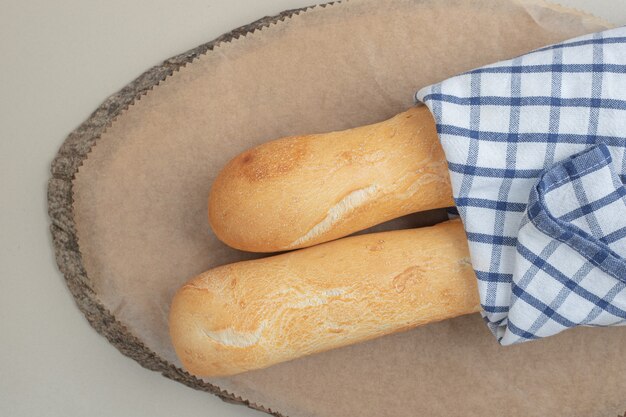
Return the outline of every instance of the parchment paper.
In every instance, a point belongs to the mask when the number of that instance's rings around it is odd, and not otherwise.
[[[167,312],[172,295],[184,281],[213,266],[260,256],[233,250],[220,243],[209,229],[206,211],[211,181],[228,160],[248,147],[282,136],[342,129],[383,120],[409,107],[416,89],[474,67],[521,54],[537,47],[607,27],[595,18],[539,2],[446,0],[352,0],[338,5],[318,7],[214,49],[167,79],[122,114],[99,140],[74,180],[75,219],[83,261],[102,303],[156,354],[179,366],[167,334]],[[511,416],[612,416],[626,411],[626,328],[572,330],[548,339],[507,348],[498,347],[477,314],[432,325],[232,377],[209,380],[243,398],[291,417],[324,416],[506,415]],[[379,230],[431,224],[445,218],[442,211],[410,216],[375,228]]]

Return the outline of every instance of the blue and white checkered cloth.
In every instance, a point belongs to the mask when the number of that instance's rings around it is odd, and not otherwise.
[[[447,160],[455,201],[468,238],[472,263],[478,280],[483,316],[500,343],[508,345],[552,335],[577,325],[606,326],[626,324],[626,116],[626,28],[619,28],[581,37],[537,50],[522,56],[467,72],[418,91],[415,100],[425,103],[433,113]]]

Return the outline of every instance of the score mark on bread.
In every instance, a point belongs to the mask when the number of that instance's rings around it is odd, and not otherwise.
[[[347,214],[351,212],[356,208],[368,202],[373,195],[377,192],[378,188],[375,184],[368,187],[362,188],[351,192],[329,209],[324,219],[311,228],[308,232],[291,243],[287,248],[293,248],[304,244],[328,231],[340,220]]]

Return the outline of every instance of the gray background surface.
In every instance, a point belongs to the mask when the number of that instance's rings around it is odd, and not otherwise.
[[[4,69],[0,83],[0,251],[0,416],[263,416],[260,412],[224,403],[216,397],[190,389],[145,369],[121,354],[91,328],[77,308],[54,262],[46,210],[46,188],[50,163],[67,134],[83,121],[108,96],[121,88],[151,66],[169,57],[192,48],[234,28],[280,11],[312,4],[312,0],[181,0],[177,1],[153,0],[112,1],[78,0],[0,0],[0,54]],[[561,4],[590,12],[616,24],[626,24],[626,0],[559,0]]]

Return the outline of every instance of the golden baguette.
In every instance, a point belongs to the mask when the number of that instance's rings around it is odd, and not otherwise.
[[[310,354],[359,342],[424,324],[479,311],[479,300],[475,277],[470,262],[465,234],[459,220],[453,220],[432,227],[359,235],[275,256],[221,266],[210,270],[186,283],[173,298],[169,321],[171,338],[177,354],[186,369],[196,376],[223,376],[261,368]]]
[[[444,154],[439,142],[433,117],[424,105],[410,109],[384,122],[342,131],[323,134],[290,137],[271,141],[240,154],[226,165],[215,180],[209,196],[209,222],[217,237],[229,246],[242,250],[257,252],[273,252],[306,247],[345,236],[372,226],[410,213],[454,205]]]

